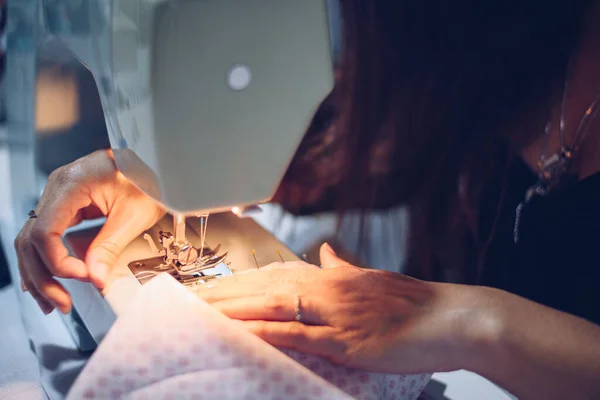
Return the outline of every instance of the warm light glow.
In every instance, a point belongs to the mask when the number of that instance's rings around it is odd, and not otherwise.
[[[262,210],[259,206],[255,205],[251,205],[253,206],[237,207],[239,206],[234,207],[231,209],[232,213],[233,213],[240,218],[244,218],[252,216],[262,212]]]
[[[76,75],[73,73],[66,73],[58,69],[52,69],[44,70],[39,73],[36,84],[36,130],[39,135],[43,136],[59,131],[63,131],[72,128],[78,121],[80,116],[79,103],[79,98]]]

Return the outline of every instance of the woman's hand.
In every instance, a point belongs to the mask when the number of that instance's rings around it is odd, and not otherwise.
[[[117,171],[111,151],[99,151],[58,169],[51,174],[36,210],[38,217],[28,220],[15,241],[23,289],[31,294],[46,314],[56,308],[65,313],[71,309],[71,297],[54,277],[67,278],[90,281],[99,288],[103,287],[108,271],[126,245],[144,230],[154,225],[165,214],[156,202],[142,192]],[[86,219],[93,219],[108,216],[105,224],[91,245],[84,261],[71,257],[63,244],[61,237],[66,229]]]
[[[529,399],[599,399],[600,393],[600,327],[582,319],[543,306],[507,292],[489,288],[424,282],[393,273],[359,269],[338,258],[328,245],[321,247],[322,269],[299,262],[272,265],[260,271],[221,279],[216,286],[199,290],[200,296],[231,318],[240,320],[251,331],[273,345],[322,356],[342,365],[379,372],[411,373],[449,371],[464,368],[483,375],[520,398]],[[300,301],[301,322],[295,321],[298,297]]]
[[[296,262],[283,264],[284,270],[272,266],[262,271],[221,279],[215,287],[199,290],[200,296],[229,317],[242,321],[249,330],[273,345],[319,355],[339,364],[375,371],[395,373],[410,373],[452,370],[465,367],[473,340],[493,332],[494,323],[482,324],[486,316],[480,307],[481,288],[423,282],[395,273],[360,269],[340,260],[327,244],[321,248],[322,269],[301,267],[309,264]],[[295,321],[297,297],[300,301],[301,322]]]

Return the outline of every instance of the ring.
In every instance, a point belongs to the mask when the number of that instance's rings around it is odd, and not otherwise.
[[[295,318],[294,316],[295,321],[300,322],[301,322],[302,317],[301,310],[301,303],[300,298],[297,294],[295,297]]]
[[[36,212],[34,211],[36,210],[32,210],[28,212],[28,215],[29,219],[38,218],[38,216]]]

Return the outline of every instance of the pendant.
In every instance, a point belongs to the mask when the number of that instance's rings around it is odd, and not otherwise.
[[[525,195],[525,199],[517,205],[515,212],[515,220],[513,230],[513,236],[514,242],[516,245],[519,241],[519,232],[521,216],[524,208],[527,203],[535,196],[545,196],[548,192],[542,184],[538,182],[527,190]]]
[[[521,215],[524,206],[524,202],[523,201],[518,204],[518,205],[516,209],[514,226],[513,229],[513,235],[514,243],[517,244],[519,240],[519,227]]]

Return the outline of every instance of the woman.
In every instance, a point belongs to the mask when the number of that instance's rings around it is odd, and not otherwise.
[[[468,369],[488,377],[521,398],[600,398],[600,345],[598,273],[595,246],[600,230],[600,215],[596,207],[600,189],[600,118],[596,118],[600,88],[600,3],[592,0],[533,2],[510,0],[494,3],[467,0],[423,2],[343,0],[345,46],[337,89],[321,110],[330,126],[318,128],[316,119],[276,198],[295,212],[331,209],[342,211],[406,204],[411,214],[409,253],[405,269],[411,276],[360,269],[338,258],[329,245],[321,247],[322,269],[293,267],[238,276],[202,293],[205,299],[270,343],[324,356],[340,364],[395,373]],[[108,151],[90,155],[54,173],[36,210],[39,218],[28,221],[16,241],[24,287],[47,313],[55,307],[66,313],[70,307],[69,296],[53,277],[89,280],[101,288],[108,269],[128,242],[159,219],[163,212],[118,173]],[[69,257],[59,238],[67,226],[101,214],[108,215],[106,225],[95,240],[84,263]]]

